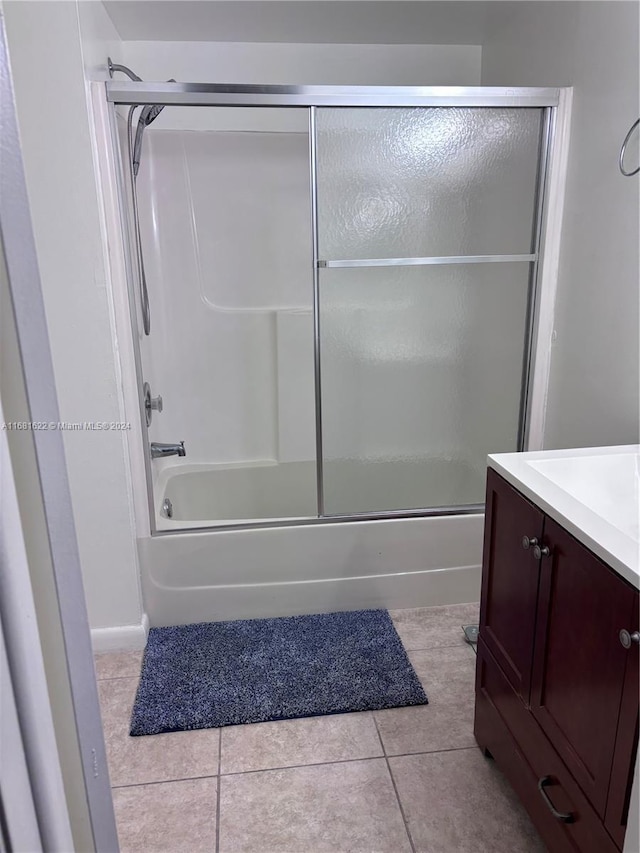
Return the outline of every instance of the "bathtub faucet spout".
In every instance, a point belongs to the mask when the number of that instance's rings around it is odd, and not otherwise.
[[[169,443],[151,442],[150,446],[151,456],[152,458],[156,458],[176,455],[180,457],[186,457],[186,452],[184,446],[184,441],[177,443]]]

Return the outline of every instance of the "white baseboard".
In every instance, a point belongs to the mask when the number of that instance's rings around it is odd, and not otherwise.
[[[127,625],[108,628],[97,628],[91,629],[91,638],[94,653],[113,651],[129,651],[145,649],[149,626],[149,621],[146,613],[144,613],[140,624]]]

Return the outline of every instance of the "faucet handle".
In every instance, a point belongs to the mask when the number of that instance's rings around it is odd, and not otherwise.
[[[143,390],[146,424],[148,428],[152,421],[152,412],[157,410],[160,414],[163,410],[163,403],[162,396],[152,397],[149,383],[145,382],[143,386]]]

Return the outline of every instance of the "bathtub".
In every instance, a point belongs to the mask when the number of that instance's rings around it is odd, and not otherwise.
[[[316,490],[316,467],[313,461],[288,462],[258,461],[249,463],[196,465],[182,463],[166,468],[158,477],[155,490],[157,529],[166,530],[239,524],[255,520],[267,521],[300,519],[317,515]],[[371,463],[353,459],[327,460],[324,464],[324,486],[325,514],[344,515],[387,511],[389,507],[447,507],[462,504],[481,504],[484,500],[485,472],[459,460],[424,457]],[[163,503],[167,498],[171,503],[173,516],[169,519],[163,511]]]
[[[376,607],[400,608],[477,601],[480,593],[483,517],[479,512],[422,517],[351,520],[304,519],[316,515],[314,463],[261,464],[229,466],[177,464],[163,470],[156,482],[157,532],[138,541],[145,606],[151,627],[240,618],[255,618]],[[215,525],[241,524],[262,514],[261,527],[216,530]],[[459,486],[472,473],[460,467],[448,481]],[[165,518],[159,511],[167,496],[174,506],[173,518]],[[344,468],[345,501],[351,501],[348,491],[353,471]],[[407,480],[408,496],[420,478]],[[374,481],[384,484],[385,470],[379,470]],[[435,487],[440,488],[436,469],[431,470]],[[272,516],[266,518],[267,503]]]

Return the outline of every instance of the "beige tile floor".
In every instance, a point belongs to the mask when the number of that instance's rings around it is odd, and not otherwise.
[[[141,653],[113,653],[96,656],[96,667],[121,851],[188,853],[489,853],[537,853],[545,849],[525,813],[496,767],[479,752],[473,737],[474,650],[463,640],[461,625],[478,622],[478,604],[391,611],[392,618],[430,700],[430,705],[131,738],[127,731],[141,663]]]

